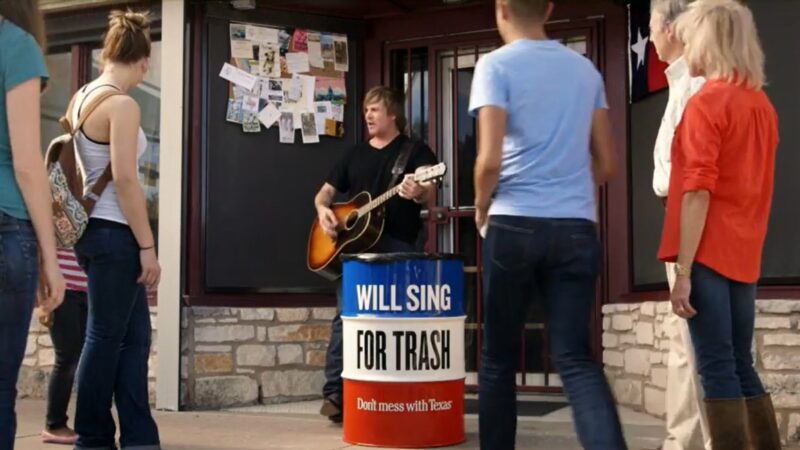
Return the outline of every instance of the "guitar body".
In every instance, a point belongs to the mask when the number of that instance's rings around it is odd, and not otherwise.
[[[309,269],[331,280],[338,279],[342,273],[342,266],[338,256],[344,253],[360,253],[368,250],[377,243],[383,231],[385,217],[383,208],[376,209],[357,219],[357,210],[367,204],[372,200],[369,192],[363,192],[353,197],[349,202],[332,204],[331,209],[336,216],[341,228],[336,239],[332,239],[324,233],[318,219],[313,221],[308,242],[307,259]]]

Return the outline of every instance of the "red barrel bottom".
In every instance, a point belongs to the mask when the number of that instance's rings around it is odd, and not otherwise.
[[[446,446],[460,443],[465,440],[464,423],[464,380],[437,382],[398,383],[356,381],[344,379],[344,411],[343,438],[346,443],[382,447],[419,448]]]

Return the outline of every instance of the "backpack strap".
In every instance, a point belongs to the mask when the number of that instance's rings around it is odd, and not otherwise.
[[[74,127],[71,124],[72,110],[74,106],[75,96],[73,96],[68,108],[66,116],[60,119],[62,126],[73,137],[80,130],[87,119],[97,108],[102,103],[109,98],[118,95],[124,95],[121,91],[108,89],[102,92],[85,105],[82,104],[81,113],[82,113]],[[99,199],[105,188],[113,177],[110,163],[83,198],[84,206],[90,211],[93,209],[94,205]]]
[[[113,95],[119,95],[123,93],[117,87],[111,84],[102,84],[91,89],[84,97],[78,111],[80,117],[82,109],[87,97],[94,91],[104,87],[111,87],[115,90],[108,90],[95,97],[87,108],[88,112],[84,114],[82,121],[79,116],[78,126],[74,127],[72,125],[73,110],[77,96],[74,94],[69,103],[65,116],[61,117],[59,121],[66,133],[74,136],[81,128],[86,119],[102,101]],[[86,86],[80,91],[85,92]]]
[[[97,108],[108,98],[118,95],[123,95],[122,92],[115,90],[105,90],[99,94],[80,111],[82,113],[78,119],[78,120],[72,131],[73,136],[80,130],[85,122]]]

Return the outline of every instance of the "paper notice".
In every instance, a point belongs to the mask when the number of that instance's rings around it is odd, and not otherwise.
[[[340,138],[344,136],[344,130],[343,123],[331,119],[327,119],[325,127],[325,135],[333,137],[338,137]]]
[[[315,84],[315,92],[314,96],[316,101],[330,101],[338,103],[346,103],[347,98],[346,87],[344,78],[318,77],[317,76]]]
[[[331,102],[315,102],[314,107],[314,111],[317,130],[318,134],[325,134],[325,120],[331,118]]]
[[[295,74],[290,82],[290,86],[288,89],[288,101],[295,102],[299,101],[303,93],[303,85],[299,75]]]
[[[243,113],[242,108],[242,99],[228,99],[228,105],[226,115],[226,120],[229,122],[241,124],[242,122],[242,117]]]
[[[259,94],[260,98],[264,100],[269,100],[269,78],[259,77],[258,80],[257,87]]]
[[[324,61],[334,62],[334,43],[333,36],[329,34],[323,33],[320,36],[321,47],[322,57]]]
[[[257,133],[261,131],[261,126],[257,115],[249,112],[244,112],[243,117],[242,128],[245,133]]]
[[[241,86],[247,90],[252,91],[258,79],[257,77],[233,66],[225,62],[219,76],[237,85]]]
[[[331,116],[335,121],[342,122],[344,121],[344,105],[342,104],[333,103],[331,107]]]
[[[243,112],[254,114],[252,115],[258,114],[259,100],[260,100],[258,96],[251,95],[247,95],[243,97],[242,106]]]
[[[304,110],[310,112],[314,110],[316,77],[307,75],[298,75],[297,77],[301,86],[302,91],[300,100],[298,101]]]
[[[301,114],[302,128],[302,136],[304,144],[319,143],[319,138],[315,116],[315,114],[310,112],[306,112]]]
[[[307,53],[301,53],[295,52],[293,53],[287,53],[286,56],[287,69],[289,73],[304,73],[310,70],[309,62],[309,58]]]
[[[261,43],[267,43],[278,44],[278,29],[272,28],[261,27],[246,25],[246,39],[254,42]]]
[[[293,122],[294,118],[294,114],[290,112],[284,112],[280,114],[279,121],[279,125],[280,143],[294,144],[295,136],[295,127]]]
[[[258,115],[258,118],[265,127],[269,128],[279,119],[281,114],[278,109],[273,103],[269,103]]]
[[[280,59],[279,48],[277,44],[262,44],[258,46],[259,63],[260,75],[266,77],[280,77]]]
[[[293,51],[300,52],[308,52],[308,34],[306,30],[296,29],[294,32],[292,40],[292,47]]]
[[[230,36],[230,40],[247,40],[247,35],[246,30],[247,26],[245,24],[231,23],[229,29]]]
[[[320,38],[320,33],[308,33],[308,40],[307,42],[309,63],[311,67],[320,68],[324,68],[324,61],[322,57],[322,52]]]
[[[348,71],[349,64],[347,36],[336,35],[333,37],[334,45],[334,56],[335,70],[344,72]]]
[[[251,59],[254,57],[253,50],[253,45],[251,41],[247,40],[230,40],[231,48],[231,57],[237,59]]]

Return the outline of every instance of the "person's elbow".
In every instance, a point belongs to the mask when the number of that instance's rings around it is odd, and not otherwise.
[[[117,191],[124,195],[126,193],[131,192],[131,190],[136,189],[140,187],[138,178],[137,174],[126,171],[114,175],[113,179],[115,187]]]
[[[598,184],[602,184],[606,183],[612,179],[616,176],[618,172],[618,168],[616,163],[613,159],[609,159],[611,160],[604,161],[600,164],[595,174],[596,182]]]
[[[34,158],[15,158],[13,161],[13,170],[17,183],[21,185],[26,185],[32,182],[36,179],[36,175],[42,170],[41,163]]]
[[[501,167],[501,161],[499,158],[495,159],[483,158],[478,158],[475,168],[475,173],[476,177],[481,177],[497,175],[500,173]]]
[[[690,202],[694,202],[705,203],[709,202],[711,197],[711,192],[706,188],[700,187],[685,192],[684,198]]]
[[[618,165],[614,159],[611,159],[606,166],[605,172],[606,182],[616,177],[619,171]]]

